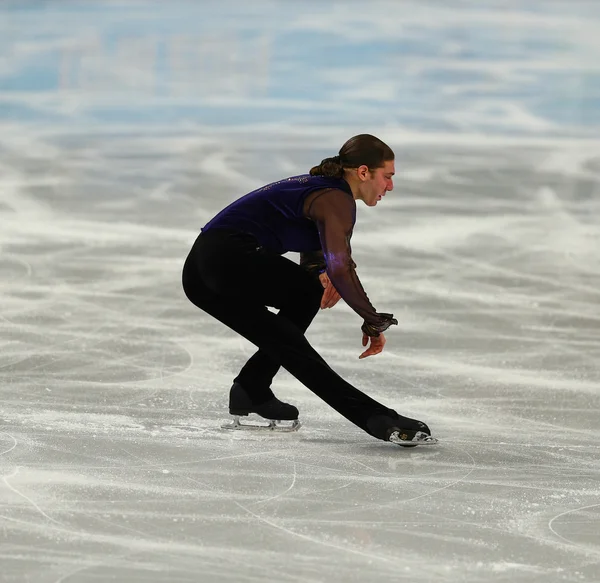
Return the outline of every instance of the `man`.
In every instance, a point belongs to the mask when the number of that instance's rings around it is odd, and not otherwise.
[[[357,276],[351,254],[350,240],[356,219],[356,201],[361,200],[369,206],[375,206],[393,188],[394,152],[384,143],[372,135],[362,134],[347,140],[336,156],[324,160],[308,174],[289,178],[265,186],[242,197],[224,209],[205,226],[190,251],[183,270],[183,287],[190,301],[256,345],[260,349],[246,364],[235,379],[230,392],[229,409],[235,420],[234,428],[240,428],[239,417],[254,413],[272,421],[270,427],[275,427],[275,420],[298,421],[298,408],[278,400],[269,387],[280,365],[342,415],[374,437],[406,445],[435,442],[426,424],[400,415],[358,390],[335,373],[308,342],[304,334],[320,308],[333,306],[341,297],[362,319],[363,358],[381,353],[386,341],[383,331],[397,323],[392,314],[378,313],[372,305]],[[281,255],[294,251],[301,253],[299,265]],[[278,315],[268,311],[267,306],[279,308]]]

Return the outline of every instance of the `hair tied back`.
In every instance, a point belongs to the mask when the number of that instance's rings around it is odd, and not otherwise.
[[[343,177],[343,166],[341,162],[341,158],[340,154],[335,156],[326,158],[317,166],[313,167],[310,171],[310,175],[317,176],[335,177],[339,178]]]

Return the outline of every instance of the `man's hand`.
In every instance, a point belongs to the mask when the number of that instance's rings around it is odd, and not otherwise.
[[[324,292],[321,300],[320,309],[330,308],[334,306],[341,298],[340,294],[336,290],[325,272],[320,274],[319,273],[319,278],[324,288]]]
[[[364,346],[366,346],[370,338],[370,347],[359,356],[359,360],[382,352],[386,341],[384,334],[382,333],[377,337],[370,337],[363,333],[362,344]]]

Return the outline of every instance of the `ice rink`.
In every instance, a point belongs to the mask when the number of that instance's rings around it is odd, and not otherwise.
[[[0,579],[7,583],[238,583],[268,581],[287,583],[600,583],[600,3],[595,1],[298,1],[3,1],[0,10]],[[200,228],[226,204],[263,183],[305,172],[357,132],[378,135],[397,152],[395,189],[374,209],[360,204],[352,244],[359,277],[376,308],[399,318],[381,355],[361,361],[361,319],[343,303],[318,315],[306,336],[333,368],[357,387],[404,414],[427,421],[440,445],[405,450],[370,437],[332,410],[283,370],[273,385],[278,396],[299,406],[304,427],[297,433],[280,435],[222,431],[231,381],[255,348],[187,302],[180,285],[181,266]]]

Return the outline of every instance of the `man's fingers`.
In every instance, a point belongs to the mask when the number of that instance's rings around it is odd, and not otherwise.
[[[341,298],[341,296],[336,292],[334,292],[331,296],[331,297],[328,301],[326,307],[330,308],[336,305],[336,304]]]
[[[342,298],[331,284],[325,288],[321,301],[321,305],[320,303],[322,309],[332,307]]]
[[[375,355],[381,352],[382,351],[378,350],[368,349],[368,350],[362,353],[359,357],[359,359],[365,358],[370,356]]]
[[[382,343],[380,343],[376,338],[371,338],[371,343],[367,350],[366,350],[358,357],[361,359],[374,355],[378,354],[382,352],[384,347]],[[366,335],[363,335],[363,339],[362,342],[363,346],[366,346],[370,338]]]
[[[325,308],[328,302],[329,294],[328,288],[326,287],[324,291],[322,296],[320,305],[322,309]]]
[[[330,306],[329,305],[331,301],[332,294],[331,289],[331,287],[327,287],[329,288],[326,288],[323,294],[321,302],[321,308],[325,308]]]
[[[363,352],[359,357],[359,359],[362,359],[367,357],[373,354],[371,348],[369,348]]]

